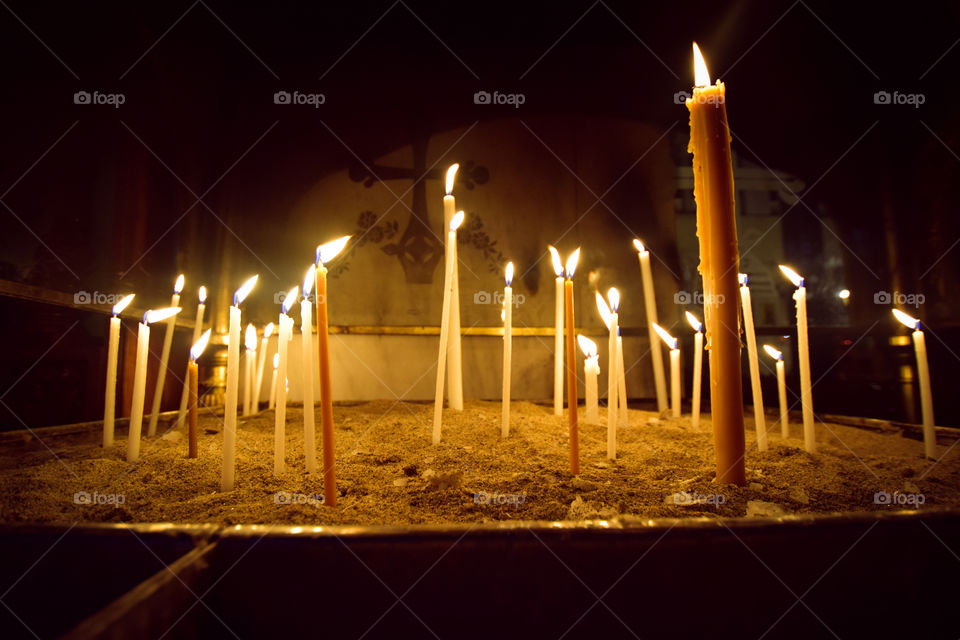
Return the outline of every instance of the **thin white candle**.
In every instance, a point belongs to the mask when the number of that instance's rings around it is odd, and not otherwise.
[[[585,399],[585,421],[590,424],[599,424],[598,393],[599,359],[597,343],[583,335],[577,335],[577,341],[584,355]],[[612,460],[616,457],[616,430],[608,430],[608,458],[613,451]]]
[[[252,387],[256,356],[257,334],[255,326],[252,323],[247,325],[244,344],[245,348],[245,352],[244,390],[243,415],[248,416],[252,414]]]
[[[608,381],[607,406],[608,442],[614,442],[613,456],[615,457],[616,443],[616,429],[619,423],[618,418],[618,374],[617,315],[612,312],[607,302],[600,293],[596,292],[595,297],[598,311],[609,332],[608,343]],[[618,301],[618,294],[614,294]],[[617,291],[611,288],[611,292]]]
[[[684,313],[688,322],[695,332],[694,345],[694,360],[692,390],[692,398],[691,423],[694,428],[699,426],[701,407],[701,400],[703,345],[703,325],[693,314],[688,311]]]
[[[648,337],[653,368],[658,410],[661,414],[667,407],[667,394],[662,355],[659,341],[655,339],[653,325],[658,322],[655,294],[649,253],[639,239],[634,239],[633,243],[638,253],[641,269],[645,308],[648,327]]]
[[[273,354],[273,370],[272,377],[269,389],[268,410],[275,409],[278,364],[279,360],[279,351]]]
[[[752,397],[754,410],[755,426],[758,450],[762,452],[768,450],[766,427],[759,368],[759,364],[750,290],[748,286],[748,275],[740,272],[739,278],[744,328],[748,350],[748,362],[751,381]]]
[[[307,473],[315,473],[317,469],[316,450],[315,388],[314,365],[312,333],[312,305],[309,298],[316,280],[316,264],[311,264],[306,273],[302,287],[301,310],[302,358],[302,376],[304,403],[303,415],[304,425],[304,445]]]
[[[240,338],[241,316],[240,306],[257,282],[258,276],[255,275],[244,283],[234,294],[233,303],[229,311],[229,334],[223,434],[221,492],[233,491],[235,480],[238,394],[240,359]]]
[[[816,447],[809,351],[806,305],[806,291],[803,278],[793,270],[781,264],[779,267],[784,274],[797,288],[793,296],[796,303],[798,346],[798,360],[801,389],[801,399],[803,422],[804,446],[807,453],[816,453]]]
[[[288,359],[289,343],[292,338],[294,320],[288,314],[298,295],[299,287],[295,286],[284,297],[278,321],[278,351],[275,357],[274,386],[274,392],[276,400],[274,450],[274,475],[278,476],[285,471],[285,437]]]
[[[789,414],[788,409],[785,376],[785,368],[783,360],[782,352],[769,345],[764,345],[764,349],[769,356],[775,359],[776,363],[776,371],[778,387],[778,394],[781,430],[781,435],[784,439],[789,437]]]
[[[512,313],[513,301],[511,284],[514,273],[514,264],[510,261],[505,269],[504,308],[504,340],[503,361],[501,435],[506,438],[509,434],[510,426],[511,370],[512,346]]]
[[[680,375],[679,367],[680,363],[680,359],[679,344],[678,340],[657,324],[653,324],[654,329],[670,350],[671,395],[671,412],[673,417],[678,418],[681,416],[681,398]]]
[[[207,291],[205,286],[201,286],[198,291],[198,304],[194,327],[193,337],[191,344],[196,344],[200,338],[203,331],[204,316],[205,310],[205,302],[207,295]],[[187,406],[189,387],[186,383],[187,378],[185,377],[176,427],[180,428],[184,425],[187,414]],[[189,372],[189,361],[188,363],[187,372]]]
[[[454,267],[452,252],[447,252],[446,257],[443,293],[437,372],[432,439],[434,445],[439,444],[441,438],[444,379],[448,353],[448,339],[450,327],[450,315],[453,271]],[[462,211],[456,214],[450,222],[447,240],[448,246],[456,243],[456,231],[463,222],[464,214]]]
[[[912,338],[914,345],[917,363],[917,373],[920,390],[923,427],[925,456],[930,459],[936,459],[936,438],[931,387],[925,337],[919,320],[895,308],[892,312],[900,322],[906,326],[913,329]]]
[[[129,294],[120,300],[113,306],[109,324],[106,375],[104,418],[102,441],[102,446],[105,448],[113,446],[115,427],[115,412],[117,377],[117,367],[121,321],[118,315],[134,300],[135,294]]]
[[[155,435],[158,421],[164,386],[175,327],[176,317],[171,315],[166,324],[164,339],[154,392],[152,407],[147,434],[151,437]],[[184,285],[184,275],[180,274],[176,280],[170,307],[179,307],[180,295]]]
[[[266,358],[267,349],[270,338],[274,330],[274,323],[270,322],[264,329],[263,335],[260,344],[260,349],[258,355],[256,376],[255,378],[253,398],[253,408],[254,412],[258,412],[262,388],[262,384]]]
[[[458,411],[463,409],[461,339],[458,254],[456,244],[446,243],[446,254],[452,254],[453,270],[451,285],[451,305],[449,317],[448,350],[448,394],[449,408]],[[456,208],[455,199],[452,193],[459,164],[455,163],[448,168],[445,178],[445,196],[443,201],[444,211],[444,228],[449,229],[451,222],[456,214]]]
[[[131,414],[128,433],[127,452],[127,462],[136,462],[139,457],[144,407],[147,364],[149,352],[150,324],[164,320],[174,316],[181,311],[179,307],[172,307],[159,310],[148,310],[144,315],[138,331],[138,342],[132,400]]]
[[[563,410],[564,340],[563,336],[564,324],[564,268],[558,251],[552,246],[548,246],[551,257],[556,278],[555,283],[555,333],[554,356],[554,416],[562,416]]]

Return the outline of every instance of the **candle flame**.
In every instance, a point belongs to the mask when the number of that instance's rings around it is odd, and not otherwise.
[[[783,274],[798,288],[804,286],[804,281],[803,277],[796,272],[790,268],[784,265],[778,265]]]
[[[181,311],[181,307],[170,307],[157,310],[149,310],[144,314],[143,321],[147,325],[164,320],[176,315]]]
[[[551,255],[554,270],[557,277],[563,277],[563,266],[561,258],[556,248],[551,245],[548,245],[548,249]]]
[[[190,349],[190,357],[193,362],[196,362],[200,357],[204,351],[209,341],[211,335],[212,329],[207,329]]]
[[[311,264],[305,275],[301,290],[303,299],[309,297],[312,291],[316,278],[316,265]]]
[[[694,67],[695,75],[695,87],[705,87],[711,84],[709,72],[702,54],[699,47],[695,41],[693,44]]]
[[[131,303],[135,296],[135,294],[129,294],[120,300],[113,306],[112,311],[112,315],[117,316]]]
[[[448,167],[446,172],[445,183],[445,193],[451,196],[453,188],[456,174],[459,168],[459,163],[455,163]]]
[[[565,271],[566,277],[572,279],[576,269],[578,262],[580,254],[580,248],[578,247],[568,258],[566,264]]]
[[[602,319],[608,330],[612,328],[612,314],[603,296],[598,292],[596,292],[596,302],[598,311]]]
[[[274,354],[273,359],[273,367],[275,370],[278,369],[279,363],[279,352],[278,352]]]
[[[920,330],[920,321],[917,319],[897,309],[893,309],[892,312],[896,319],[909,328],[916,330]]]
[[[837,297],[843,300],[846,300],[850,298],[851,292],[847,289],[842,289],[837,293]]]
[[[275,326],[273,322],[269,322],[264,329],[263,335],[264,339],[268,339],[272,334],[274,330]]]
[[[656,323],[652,323],[652,326],[657,333],[660,337],[667,345],[671,350],[678,348],[678,343],[677,339],[672,336],[664,329],[660,325]]]
[[[505,280],[507,287],[511,286],[514,273],[514,265],[512,261],[508,263],[505,272]]]
[[[505,322],[506,315],[505,312],[505,308],[503,307],[502,306],[501,311],[500,318],[502,322]]]
[[[252,323],[247,325],[245,333],[245,346],[248,351],[255,351],[257,344],[257,334],[255,326]]]
[[[449,231],[456,231],[461,225],[465,217],[465,213],[461,210],[456,213],[451,220],[449,226]]]
[[[739,273],[738,276],[738,280],[741,287],[746,287],[748,283],[748,275],[745,273]]]
[[[198,298],[200,304],[204,304],[206,300],[207,296],[207,288],[204,286],[202,284],[198,291]]]
[[[647,250],[642,242],[638,239],[634,239],[633,244],[637,251],[642,254],[647,252]]]
[[[350,234],[324,244],[318,246],[316,252],[317,263],[321,265],[325,265],[338,256],[350,239]]]
[[[581,334],[576,337],[580,347],[585,357],[590,358],[596,356],[598,353],[598,348],[596,343],[592,340]]]
[[[178,295],[182,292],[184,286],[185,278],[184,274],[180,274],[176,280],[174,288],[174,293]]]
[[[246,281],[234,294],[234,306],[239,306],[247,297],[257,282],[259,276],[255,275]]]
[[[688,322],[695,332],[699,332],[702,330],[703,326],[699,319],[690,312],[686,310],[685,315]]]
[[[770,345],[764,345],[764,349],[767,354],[771,357],[777,360],[782,360],[782,352],[776,349]]]
[[[609,307],[612,313],[617,313],[619,309],[620,301],[620,294],[617,289],[612,287],[608,292]]]
[[[297,299],[299,290],[299,286],[294,286],[284,297],[281,307],[283,314],[288,314],[292,306]]]

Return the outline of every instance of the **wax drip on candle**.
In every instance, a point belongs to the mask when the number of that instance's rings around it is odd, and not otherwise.
[[[135,294],[129,294],[123,298],[114,305],[112,309],[112,316],[116,317],[131,303],[135,296]]]

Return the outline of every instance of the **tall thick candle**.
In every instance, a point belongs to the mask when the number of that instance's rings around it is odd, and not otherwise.
[[[259,405],[262,388],[262,384],[266,358],[267,349],[270,338],[274,330],[274,323],[270,322],[264,329],[263,335],[261,339],[257,363],[257,368],[254,385],[253,408],[255,412],[259,411]]]
[[[279,351],[273,354],[273,371],[269,389],[268,410],[271,410],[275,408],[276,395],[276,391],[279,361]]]
[[[244,340],[245,351],[244,360],[244,384],[243,415],[248,416],[252,414],[252,388],[256,357],[257,335],[255,326],[252,323],[247,325]]]
[[[552,246],[548,246],[556,278],[555,283],[555,333],[554,356],[554,415],[562,417],[563,409],[563,387],[564,339],[563,335],[564,313],[564,282],[563,265],[558,251]]]
[[[775,359],[776,363],[776,369],[781,430],[781,434],[783,438],[789,438],[789,418],[786,389],[785,374],[785,369],[783,359],[782,352],[769,345],[764,345],[764,349],[769,356]]]
[[[194,326],[194,330],[191,344],[195,344],[200,338],[204,321],[205,305],[207,294],[206,286],[201,286],[198,291],[198,306]],[[183,388],[176,426],[178,428],[182,427],[186,418],[187,411],[188,391],[188,385],[185,384]]]
[[[576,370],[576,348],[574,318],[574,302],[573,279],[580,253],[579,247],[567,259],[565,271],[565,285],[564,289],[566,338],[566,357],[569,433],[570,461],[571,474],[576,475],[580,473],[579,452],[578,401]]]
[[[111,447],[114,441],[116,389],[117,383],[117,365],[119,345],[119,336],[121,325],[119,314],[134,300],[135,294],[128,294],[113,306],[109,324],[107,359],[104,416],[102,444],[104,448]]]
[[[145,397],[146,374],[149,351],[150,325],[174,316],[182,310],[178,307],[173,307],[157,310],[148,310],[144,315],[138,330],[138,341],[132,399],[131,414],[128,433],[127,452],[127,462],[136,462],[139,457]]]
[[[691,422],[693,427],[698,427],[700,418],[701,402],[703,338],[702,327],[702,323],[691,313],[688,310],[685,314],[688,322],[695,332],[694,341],[694,365],[693,369]]]
[[[781,264],[780,269],[784,274],[797,288],[793,296],[796,303],[798,346],[798,361],[800,377],[803,430],[805,450],[809,453],[815,453],[816,447],[809,352],[807,316],[806,309],[806,291],[803,278],[793,270]]]
[[[507,438],[510,428],[510,408],[512,341],[512,313],[513,301],[511,284],[514,273],[514,264],[510,261],[505,270],[504,307],[504,340],[503,361],[501,435]]]
[[[441,439],[442,421],[442,412],[444,393],[444,380],[448,355],[453,272],[454,266],[454,255],[447,251],[445,258],[445,262],[440,335],[435,392],[434,414],[432,436],[433,445],[439,444]],[[456,231],[462,223],[464,218],[464,214],[461,210],[449,222],[447,244],[449,245],[456,242]]]
[[[936,459],[936,438],[931,387],[925,338],[920,321],[897,309],[893,309],[893,313],[898,320],[906,326],[913,329],[912,338],[914,345],[917,363],[917,374],[920,387],[921,404],[923,427],[925,456],[930,459]]]
[[[189,390],[188,411],[188,458],[198,458],[198,412],[199,390],[199,379],[198,360],[206,348],[212,330],[208,329],[202,335],[191,347],[188,365],[187,382],[186,386]]]
[[[678,418],[681,416],[681,396],[680,373],[679,368],[680,360],[679,341],[656,323],[653,328],[670,350],[671,404],[671,412],[673,417]]]
[[[725,87],[722,81],[710,86],[709,74],[698,47],[694,44],[696,80],[692,98],[686,101],[690,114],[691,137],[689,150],[693,155],[694,193],[697,206],[697,234],[699,238],[700,266],[704,289],[704,307],[707,345],[710,355],[710,377],[712,416],[717,467],[716,478],[718,482],[742,485],[746,483],[744,458],[745,446],[737,296],[739,264],[734,201],[734,189],[729,130],[725,104]]]
[[[457,245],[448,243],[445,248],[447,254],[452,254],[453,266],[451,302],[448,341],[448,392],[449,408],[460,412],[463,408],[461,339],[460,307],[459,298],[459,275]],[[444,228],[449,229],[452,220],[456,213],[456,206],[455,199],[452,193],[459,164],[455,163],[448,168],[445,178],[445,196],[443,201],[444,215]]]
[[[240,349],[241,305],[257,282],[258,276],[255,275],[244,283],[234,294],[233,303],[229,310],[229,335],[223,433],[222,458],[221,492],[233,491],[235,481],[238,393],[240,361]]]
[[[344,236],[338,239],[319,246],[316,251],[317,270],[316,275],[316,295],[321,401],[321,412],[323,443],[324,501],[327,506],[336,507],[337,497],[335,474],[335,452],[329,341],[327,275],[326,265],[343,250],[351,236]]]
[[[584,355],[585,403],[585,422],[589,424],[599,424],[598,393],[599,360],[598,349],[595,342],[583,335],[577,335],[577,341]],[[616,449],[616,430],[608,430],[608,457],[612,446],[614,458]],[[611,432],[613,441],[611,446]]]
[[[619,424],[618,415],[618,406],[619,402],[618,387],[619,376],[617,335],[618,331],[618,319],[617,314],[613,312],[607,302],[600,293],[596,292],[596,302],[598,311],[609,332],[608,345],[608,381],[607,404],[608,450],[608,457],[615,460],[616,454],[616,430]],[[619,300],[618,293],[612,296]],[[616,289],[611,289],[610,293],[616,292]]]
[[[166,323],[164,339],[155,387],[151,413],[148,426],[148,436],[154,436],[156,432],[163,391],[168,365],[170,352],[175,329],[175,316],[171,316]],[[180,274],[176,280],[170,306],[179,307],[180,296],[184,285],[184,275]]]
[[[745,334],[748,350],[748,361],[751,381],[752,397],[754,410],[755,426],[758,450],[762,452],[768,450],[767,437],[759,367],[758,353],[753,318],[751,296],[748,284],[748,274],[738,274]]]
[[[653,365],[654,378],[658,409],[661,413],[667,409],[667,393],[662,354],[660,348],[660,343],[656,336],[653,326],[658,320],[654,287],[649,252],[639,239],[634,239],[633,244],[637,251],[640,264],[644,297],[644,303],[647,321],[649,346]]]
[[[285,437],[288,361],[289,343],[292,337],[294,321],[288,314],[292,306],[297,299],[300,287],[296,286],[284,296],[278,322],[278,351],[275,358],[275,396],[276,400],[274,446],[274,475],[278,476],[285,471]]]
[[[315,405],[314,392],[315,388],[313,348],[312,335],[313,329],[312,310],[310,295],[314,288],[317,278],[316,265],[311,265],[306,274],[303,282],[301,304],[302,364],[302,376],[304,403],[303,415],[304,427],[304,445],[307,473],[315,473],[317,469],[315,436],[316,430]]]

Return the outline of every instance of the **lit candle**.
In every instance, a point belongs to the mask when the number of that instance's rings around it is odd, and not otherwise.
[[[448,251],[445,256],[445,266],[438,359],[437,364],[437,377],[436,381],[432,441],[434,445],[439,444],[441,437],[445,369],[447,364],[450,324],[450,315],[454,262],[454,255]],[[448,227],[447,247],[456,243],[456,231],[462,223],[465,215],[461,210],[451,220]]]
[[[198,291],[198,304],[192,340],[192,344],[195,344],[201,336],[205,309],[205,302],[207,295],[207,291],[205,286],[201,286]],[[184,384],[181,399],[176,426],[179,428],[183,425],[186,418],[188,397],[188,385]]]
[[[263,336],[260,343],[260,351],[258,355],[257,368],[254,387],[253,402],[253,411],[259,412],[259,405],[262,389],[262,385],[268,342],[274,330],[274,323],[270,322],[264,329]]]
[[[117,376],[117,365],[119,345],[119,334],[121,326],[119,315],[134,299],[135,294],[128,294],[113,306],[109,324],[104,417],[102,444],[104,448],[111,447],[114,441],[115,421],[115,411]]]
[[[307,473],[315,473],[317,469],[315,436],[316,426],[314,393],[315,385],[313,369],[314,361],[313,357],[312,328],[312,306],[309,299],[317,278],[316,271],[316,265],[311,265],[308,269],[303,282],[301,304],[302,365],[304,440]]]
[[[617,382],[618,404],[617,416],[619,427],[624,428],[629,426],[628,419],[627,402],[625,384],[625,369],[623,343],[621,332],[619,325],[619,308],[621,301],[619,293],[616,289],[611,288],[608,292],[608,298],[612,310],[617,316],[616,349],[617,359]]]
[[[643,291],[648,330],[648,338],[653,368],[656,395],[657,399],[658,411],[661,413],[667,409],[667,393],[660,342],[655,337],[653,326],[658,320],[654,287],[649,252],[639,239],[634,239],[633,244],[637,251],[641,269]]]
[[[695,332],[694,347],[694,360],[692,390],[692,401],[691,422],[693,427],[699,426],[701,404],[702,368],[703,342],[702,323],[690,312],[686,310],[685,314],[688,322]]]
[[[273,360],[273,372],[269,391],[268,410],[271,410],[275,408],[276,394],[277,381],[279,361],[279,348],[278,352],[274,353]]]
[[[579,455],[578,409],[578,400],[576,370],[576,355],[574,317],[574,301],[573,278],[580,254],[579,247],[567,259],[565,271],[565,297],[566,355],[569,430],[570,464],[572,475],[578,475],[580,470]]]
[[[677,339],[672,336],[658,324],[654,324],[654,329],[670,350],[671,395],[671,410],[673,417],[678,418],[681,416],[680,391],[680,375],[679,366],[680,362],[679,343]]]
[[[252,387],[256,356],[257,334],[255,326],[252,323],[247,325],[244,341],[245,348],[244,365],[244,383],[243,416],[249,416],[252,412]]]
[[[186,386],[189,390],[188,411],[188,458],[198,458],[198,416],[199,382],[198,360],[207,346],[212,330],[208,328],[191,348],[188,364],[187,382]]]
[[[235,292],[232,305],[229,310],[229,329],[226,386],[224,412],[224,420],[222,456],[221,492],[232,491],[234,487],[236,459],[237,419],[240,354],[241,305],[257,282],[258,275],[249,279]]]
[[[738,276],[740,287],[740,294],[745,333],[748,351],[748,361],[751,380],[752,398],[753,402],[757,443],[758,450],[762,452],[768,450],[767,437],[759,367],[758,353],[753,318],[751,296],[748,284],[748,275],[741,272]]]
[[[140,444],[145,397],[146,375],[149,350],[150,324],[164,320],[174,316],[181,310],[178,306],[157,310],[148,310],[144,315],[139,327],[131,412],[128,434],[127,451],[127,462],[135,462],[139,459]]]
[[[809,352],[807,316],[806,309],[806,291],[803,278],[793,270],[781,264],[779,267],[784,274],[797,288],[793,296],[796,303],[798,345],[798,361],[800,377],[803,429],[805,450],[809,453],[815,453],[816,447]]]
[[[175,316],[171,316],[166,324],[165,329],[164,341],[162,347],[160,363],[157,375],[151,413],[148,425],[147,435],[151,437],[155,435],[156,431],[169,358],[175,327]],[[179,307],[180,295],[184,285],[184,275],[180,274],[176,280],[170,307]]]
[[[552,246],[548,246],[556,276],[555,285],[555,333],[554,356],[554,415],[562,417],[563,409],[563,351],[564,283],[563,265],[558,251]]]
[[[892,312],[900,322],[909,328],[915,329],[912,334],[917,363],[917,374],[920,387],[921,404],[923,427],[925,456],[930,459],[936,459],[936,439],[932,398],[927,352],[925,344],[925,337],[919,320],[895,308]]]
[[[449,408],[460,412],[463,408],[461,338],[458,254],[456,244],[448,244],[445,248],[447,254],[452,254],[453,266],[451,302],[448,339],[449,343],[448,392]],[[449,228],[451,222],[456,213],[456,205],[452,192],[459,164],[455,163],[447,169],[445,183],[445,196],[443,201],[444,213],[444,228]]]
[[[318,340],[318,349],[320,384],[321,413],[323,444],[324,501],[327,506],[334,507],[337,501],[337,495],[335,473],[335,452],[330,365],[326,265],[343,250],[351,236],[345,236],[317,247],[316,254],[316,293]]]
[[[598,393],[599,359],[597,344],[582,334],[577,336],[578,343],[584,355],[585,397],[585,422],[589,424],[599,424]],[[614,460],[616,453],[616,430],[608,430],[608,457]],[[609,455],[612,449],[613,455]]]
[[[608,348],[608,392],[607,397],[608,457],[615,460],[616,452],[616,430],[619,423],[618,418],[618,405],[619,401],[618,388],[619,371],[618,362],[618,346],[617,342],[618,324],[618,318],[617,313],[613,312],[607,302],[600,293],[595,293],[598,312],[609,331]],[[614,288],[609,291],[612,303],[614,298],[619,301],[618,294]]]
[[[725,86],[721,81],[711,86],[708,70],[698,47],[694,43],[695,83],[692,99],[687,100],[690,117],[691,138],[689,148],[693,155],[694,193],[697,206],[697,234],[699,238],[700,270],[703,281],[707,349],[710,355],[710,392],[717,468],[716,479],[720,483],[746,484],[744,457],[745,446],[737,295],[739,264],[734,198],[734,189],[729,130],[725,104]]]
[[[292,338],[294,320],[288,314],[292,306],[296,302],[299,290],[297,285],[284,296],[278,322],[278,351],[275,357],[274,390],[276,401],[275,407],[274,470],[274,475],[278,476],[285,471],[285,437],[287,386],[288,357],[289,343]]]
[[[783,438],[789,438],[789,418],[787,400],[785,376],[785,369],[783,359],[782,352],[769,345],[764,345],[764,349],[769,356],[775,359],[776,363],[776,370],[778,386],[778,394],[781,429],[781,434]]]
[[[510,428],[510,397],[512,341],[512,310],[513,302],[511,285],[514,272],[514,264],[510,261],[505,269],[504,308],[504,341],[503,360],[501,433],[502,437],[508,437]]]

